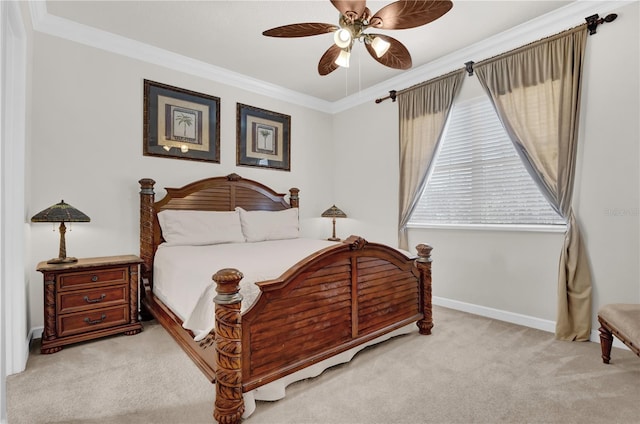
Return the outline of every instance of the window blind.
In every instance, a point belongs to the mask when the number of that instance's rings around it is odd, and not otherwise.
[[[539,190],[524,166],[488,98],[480,97],[454,105],[424,190],[408,224],[412,225],[431,224],[488,224],[565,225],[564,221],[553,209]]]

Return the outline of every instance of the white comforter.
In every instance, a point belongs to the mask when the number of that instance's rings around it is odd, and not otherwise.
[[[241,282],[242,306],[243,311],[249,308],[259,294],[259,287],[253,283],[278,277],[299,261],[319,250],[336,243],[325,240],[297,238],[295,239],[267,241],[252,243],[238,243],[201,246],[159,246],[154,259],[154,293],[184,322],[183,326],[194,333],[196,342],[202,339],[215,327],[215,322],[213,298],[216,293],[212,276],[221,268],[236,268],[245,275]]]

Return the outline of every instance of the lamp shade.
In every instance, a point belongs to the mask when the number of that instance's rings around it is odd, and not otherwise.
[[[334,32],[334,41],[337,46],[343,49],[349,47],[352,42],[352,36],[350,31],[344,28],[342,28]]]
[[[55,264],[62,264],[76,262],[78,258],[66,256],[66,242],[65,237],[66,229],[65,222],[90,222],[90,218],[85,214],[62,200],[62,201],[38,213],[31,218],[32,222],[60,222],[59,231],[60,235],[59,256],[48,261],[46,263]]]
[[[323,212],[321,216],[323,217],[336,218],[346,218],[347,216],[343,211],[334,205],[328,209]]]
[[[349,67],[350,53],[348,50],[342,49],[339,54],[335,61],[335,63],[339,66],[347,68]]]
[[[77,209],[61,200],[62,201],[38,213],[31,218],[31,222],[90,222],[90,218],[85,214]]]
[[[389,42],[383,39],[379,36],[375,36],[371,42],[371,46],[375,52],[377,57],[379,58],[386,54],[389,49],[391,45]]]

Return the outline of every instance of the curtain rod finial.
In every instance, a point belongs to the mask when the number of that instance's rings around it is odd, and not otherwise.
[[[389,95],[383,98],[379,98],[375,100],[375,103],[378,104],[387,99],[391,99],[393,103],[394,102],[396,101],[397,93],[397,91],[395,90],[390,90],[389,93]]]
[[[612,22],[616,19],[618,15],[614,13],[608,15],[604,18],[599,18],[599,15],[597,14],[592,15],[585,18],[587,25],[588,30],[590,35],[596,34],[596,29],[598,25],[607,22],[607,23]]]

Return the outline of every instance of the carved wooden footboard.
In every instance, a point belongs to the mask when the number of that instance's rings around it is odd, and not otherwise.
[[[299,263],[278,279],[259,283],[261,295],[249,310],[241,316],[239,286],[243,273],[234,269],[222,269],[214,275],[218,294],[214,300],[216,304],[216,323],[217,381],[214,417],[220,423],[238,423],[244,411],[243,393],[333,356],[416,321],[421,334],[430,334],[432,326],[430,246],[418,245],[419,258],[413,261],[394,249],[353,236],[340,245],[330,247]]]

